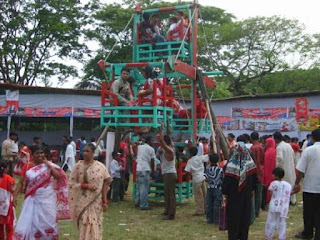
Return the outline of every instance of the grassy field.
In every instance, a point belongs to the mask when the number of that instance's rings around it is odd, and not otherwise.
[[[163,202],[151,202],[152,211],[142,211],[135,208],[132,200],[129,198],[119,204],[110,204],[109,211],[104,214],[104,239],[155,239],[191,239],[227,239],[227,232],[222,232],[218,230],[216,225],[210,225],[205,222],[205,217],[196,217],[192,216],[194,209],[194,199],[189,200],[177,205],[177,215],[175,221],[168,221],[162,220]],[[287,239],[294,239],[294,234],[303,227],[302,214],[301,195],[299,195],[298,202],[296,206],[290,208],[289,218],[287,220]],[[266,212],[262,212],[261,216],[257,219],[250,229],[249,239],[261,240],[266,238],[264,236],[264,231],[266,216]],[[71,222],[60,222],[60,239],[70,240],[77,239],[77,233]]]
[[[177,205],[177,211],[176,220],[172,221],[168,221],[162,220],[163,202],[155,201],[149,202],[153,210],[147,211],[142,211],[134,207],[134,203],[131,198],[127,198],[119,204],[110,203],[109,210],[104,216],[104,235],[103,239],[107,240],[127,239],[125,240],[134,239],[148,240],[167,239],[209,239],[222,240],[227,239],[227,232],[219,231],[216,225],[210,225],[205,222],[205,217],[200,216],[196,217],[192,215],[194,211],[194,199],[187,200],[182,203]],[[297,205],[290,208],[289,217],[287,220],[287,239],[294,239],[294,234],[303,228],[301,195],[299,193]],[[265,240],[264,231],[266,216],[266,212],[262,212],[261,215],[250,228],[249,240]],[[77,240],[77,231],[71,221],[59,221],[60,231],[60,239],[65,240]],[[19,207],[16,212],[20,212],[22,201],[21,195]]]

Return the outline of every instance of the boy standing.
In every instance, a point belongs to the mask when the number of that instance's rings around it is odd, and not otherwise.
[[[121,198],[121,176],[120,171],[121,173],[122,167],[120,161],[120,153],[113,152],[112,154],[113,160],[111,161],[110,170],[112,179],[113,177],[112,188],[112,201],[115,202],[119,203],[119,202]]]
[[[197,207],[196,212],[192,215],[196,216],[203,215],[205,212],[205,208],[206,190],[204,180],[205,180],[204,171],[204,163],[208,162],[209,158],[208,155],[197,156],[198,151],[197,147],[192,146],[189,151],[190,153],[190,158],[185,168],[185,171],[190,172],[192,176],[194,195]]]
[[[224,172],[221,168],[216,165],[219,161],[219,155],[217,154],[211,154],[210,156],[209,154],[210,167],[206,170],[205,175],[207,179],[208,183],[207,193],[206,204],[206,217],[207,223],[213,223],[217,224],[218,222],[218,213],[220,206],[221,208],[222,194],[221,189],[224,176]]]
[[[282,180],[285,174],[284,169],[278,167],[273,170],[272,174],[275,180],[271,183],[268,190],[272,192],[272,197],[269,206],[269,208],[265,230],[265,233],[268,240],[272,240],[274,233],[276,227],[278,231],[278,240],[286,240],[286,220],[288,213],[289,209],[290,197],[292,186],[287,182]]]

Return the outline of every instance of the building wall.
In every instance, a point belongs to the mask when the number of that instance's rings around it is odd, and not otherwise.
[[[72,107],[93,108],[100,109],[100,96],[86,95],[58,94],[51,94],[20,94],[19,105],[22,107]],[[217,116],[231,116],[232,108],[270,108],[295,107],[295,101],[296,97],[271,98],[236,99],[222,100],[212,102],[213,108]],[[20,132],[20,139],[27,142],[28,144],[31,143],[34,136],[40,136],[43,140],[45,142],[51,145],[60,144],[62,135],[68,135],[69,130],[67,128],[65,131],[47,132]],[[309,103],[309,108],[320,109],[320,94],[318,95],[313,95],[308,97]],[[92,136],[97,137],[99,136],[99,132],[80,131],[74,131],[74,138],[76,139],[83,135],[88,139]],[[292,137],[299,137],[299,139],[303,139],[311,131],[297,131],[285,132]],[[233,132],[237,136],[243,133],[249,133],[252,131],[244,130],[226,130],[225,133]],[[5,106],[5,95],[0,95],[0,106]],[[0,133],[0,141],[4,140],[7,132],[3,129]],[[259,134],[272,134],[272,132],[262,132]],[[185,104],[190,108],[190,102]]]

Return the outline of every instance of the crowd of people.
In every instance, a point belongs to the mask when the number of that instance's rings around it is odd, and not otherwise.
[[[35,137],[32,146],[28,147],[24,144],[17,148],[18,134],[14,132],[2,143],[2,158],[0,164],[0,200],[5,203],[0,208],[0,237],[6,235],[8,239],[56,239],[58,235],[58,220],[72,218],[79,232],[80,239],[102,239],[102,213],[108,209],[108,200],[117,203],[124,199],[128,186],[133,159],[136,161],[136,186],[135,207],[143,210],[152,210],[148,201],[150,178],[164,183],[164,206],[163,219],[173,221],[176,217],[176,199],[175,186],[177,179],[177,162],[186,162],[185,171],[190,173],[192,177],[195,204],[194,216],[205,216],[208,224],[219,224],[226,219],[226,227],[228,231],[228,239],[233,240],[239,239],[243,240],[248,239],[249,227],[260,214],[261,210],[268,211],[265,229],[266,239],[272,239],[276,228],[280,239],[286,239],[286,220],[291,206],[296,205],[296,193],[300,191],[300,183],[303,178],[303,210],[304,230],[295,236],[300,239],[319,239],[319,209],[320,181],[319,176],[320,128],[312,132],[305,141],[299,143],[296,138],[290,139],[279,132],[261,137],[257,132],[241,135],[236,138],[232,133],[227,136],[231,156],[225,160],[220,153],[212,153],[208,139],[199,136],[196,146],[192,144],[190,138],[185,141],[184,147],[174,147],[173,141],[182,141],[182,135],[175,140],[161,130],[156,139],[148,136],[133,143],[127,135],[121,142],[119,148],[112,153],[110,169],[106,168],[105,157],[101,157],[101,146],[96,144],[94,138],[87,144],[83,136],[77,144],[68,137],[63,137],[64,158],[61,158],[61,167],[49,161],[39,138]],[[17,204],[18,193],[24,193],[25,197],[17,223],[14,228],[14,208]],[[15,185],[13,174],[20,175],[19,182]],[[226,215],[222,220],[221,211],[226,205]],[[68,180],[66,172],[71,172]],[[14,164],[17,157],[18,162]]]
[[[189,20],[186,14],[182,11],[176,11],[176,15],[169,18],[169,25],[167,31],[165,30],[164,25],[160,18],[160,16],[156,13],[150,16],[150,13],[143,13],[143,19],[139,26],[139,40],[141,44],[148,43],[154,44],[169,41],[180,41],[184,39],[186,31],[188,31]],[[161,46],[157,46],[154,48],[161,48]],[[187,35],[186,38],[187,40]]]

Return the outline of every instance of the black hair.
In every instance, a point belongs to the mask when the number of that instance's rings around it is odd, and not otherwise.
[[[37,145],[32,145],[30,148],[32,154],[36,153],[35,152],[39,150],[43,150],[41,146]]]
[[[132,84],[136,81],[135,80],[131,75],[127,80],[127,83],[128,81],[131,85]]]
[[[190,146],[189,152],[192,157],[197,155],[198,151],[197,147],[193,146],[191,148]]]
[[[146,75],[147,78],[151,78],[153,79],[157,77],[158,75],[159,74],[155,71],[154,70],[152,67],[148,66],[145,67],[141,70],[144,71]]]
[[[308,138],[312,136],[312,134],[307,134],[306,138],[307,137]]]
[[[272,174],[281,179],[284,177],[285,173],[284,169],[280,167],[275,168],[272,172]]]
[[[83,136],[82,135],[81,140],[85,140],[85,137]]]
[[[148,20],[149,20],[150,16],[150,14],[145,12],[144,14],[143,12],[143,16],[142,16],[145,21]]]
[[[93,144],[91,143],[87,143],[89,144],[84,145],[90,148],[92,152],[95,152],[96,148],[97,147]]]
[[[37,136],[33,138],[33,140],[34,142],[41,139],[39,138],[41,137],[37,137]]]
[[[320,141],[320,129],[319,128],[317,129],[312,131],[312,135],[311,133],[313,139],[315,139],[313,140],[317,142]]]
[[[210,154],[209,157],[210,163],[213,165],[217,165],[218,161],[219,163],[220,158],[218,154],[214,153],[212,154]]]
[[[276,140],[282,141],[283,139],[283,137],[281,133],[277,131],[277,133],[276,131],[273,135],[273,138]]]
[[[71,139],[68,137],[67,136],[66,141],[67,143],[71,143]]]
[[[184,15],[183,11],[177,11],[175,12],[182,16]]]
[[[19,145],[22,146],[20,145],[26,146],[25,142],[20,142]]]
[[[257,132],[252,132],[250,136],[252,140],[259,140],[259,133]]]
[[[245,144],[246,140],[246,137],[243,135],[241,135],[237,137],[236,141],[239,142],[244,142]]]
[[[121,69],[121,73],[125,71],[129,73],[130,73],[130,69],[126,67],[124,67]]]
[[[0,163],[0,177],[4,177],[3,176],[5,170],[8,166],[7,162],[3,160],[1,160]]]
[[[14,136],[18,137],[18,134],[15,132],[10,132],[9,136]]]
[[[288,143],[288,142],[292,141],[291,140],[290,136],[286,135],[284,135],[283,138],[284,141]]]
[[[112,152],[112,156],[114,159],[116,155],[117,157],[118,152],[114,151]]]
[[[171,145],[172,143],[171,137],[168,135],[164,135],[164,141],[167,145]]]
[[[233,138],[234,139],[235,139],[235,135],[233,133],[229,133],[228,136]]]
[[[169,20],[170,21],[174,22],[172,23],[177,23],[178,21],[176,17],[170,17]]]
[[[91,137],[91,142],[95,142],[95,138],[93,137]]]
[[[151,17],[153,18],[156,17],[160,18],[161,17],[157,14],[153,14]]]
[[[152,136],[147,136],[145,139],[145,143],[150,144],[153,138]]]
[[[251,138],[250,138],[249,134],[245,133],[243,135],[245,138],[246,139],[245,143],[246,143],[250,142]]]

